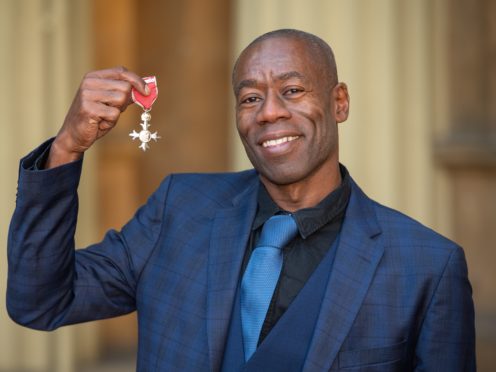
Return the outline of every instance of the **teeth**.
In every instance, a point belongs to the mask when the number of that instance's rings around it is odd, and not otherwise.
[[[263,142],[263,147],[265,148],[279,145],[283,143],[292,141],[300,137],[296,136],[289,136],[287,137],[283,137],[278,139],[272,140],[268,140]]]

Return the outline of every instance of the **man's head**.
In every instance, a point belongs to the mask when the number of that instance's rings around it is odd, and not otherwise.
[[[238,131],[250,161],[260,173],[262,182],[276,186],[323,180],[327,174],[329,179],[338,169],[338,144],[337,123],[347,120],[349,101],[346,85],[338,82],[335,62],[331,48],[321,39],[313,35],[297,30],[278,30],[260,36],[245,48],[236,62],[233,72],[232,80],[236,103],[236,116]]]
[[[292,29],[280,29],[278,30],[270,31],[256,38],[245,48],[240,56],[251,47],[266,40],[273,38],[286,38],[300,40],[304,42],[310,50],[314,58],[314,62],[321,66],[322,79],[327,79],[327,84],[332,87],[338,83],[338,78],[336,64],[333,51],[329,45],[323,40],[315,35],[300,30]],[[234,78],[237,72],[238,64],[240,59],[239,57],[234,66],[232,74],[232,79],[233,89],[237,89],[234,85]]]

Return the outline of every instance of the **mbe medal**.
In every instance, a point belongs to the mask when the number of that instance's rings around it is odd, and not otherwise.
[[[138,138],[141,142],[140,148],[145,152],[149,147],[149,143],[152,139],[156,142],[160,137],[157,132],[153,133],[149,131],[151,116],[150,112],[155,101],[158,95],[158,90],[156,77],[154,76],[143,78],[150,91],[150,95],[145,96],[140,93],[134,88],[132,88],[132,100],[141,107],[144,111],[141,116],[142,121],[140,124],[142,129],[139,133],[134,130],[128,135],[134,140]]]

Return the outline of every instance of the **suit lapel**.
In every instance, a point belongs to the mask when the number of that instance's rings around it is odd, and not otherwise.
[[[303,371],[326,370],[330,369],[352,325],[364,299],[384,250],[381,240],[380,230],[371,202],[352,180],[352,192],[340,235],[340,240],[332,270],[324,297],[312,340],[311,341]]]
[[[216,214],[213,222],[209,250],[207,308],[207,322],[208,342],[211,370],[219,370],[221,366],[223,353],[236,292],[241,265],[250,234],[252,223],[255,215],[257,204],[258,177],[255,177],[256,182],[250,183],[248,187],[233,200],[233,207],[219,210]]]

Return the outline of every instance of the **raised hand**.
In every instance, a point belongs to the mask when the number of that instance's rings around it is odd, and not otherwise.
[[[148,96],[149,90],[145,83],[139,76],[123,67],[117,67],[109,69],[89,72],[84,77],[58,134],[51,147],[50,152],[45,168],[50,168],[80,159],[85,151],[97,140],[109,132],[116,124],[122,112],[132,103],[131,94],[131,88],[133,87],[143,94]]]

